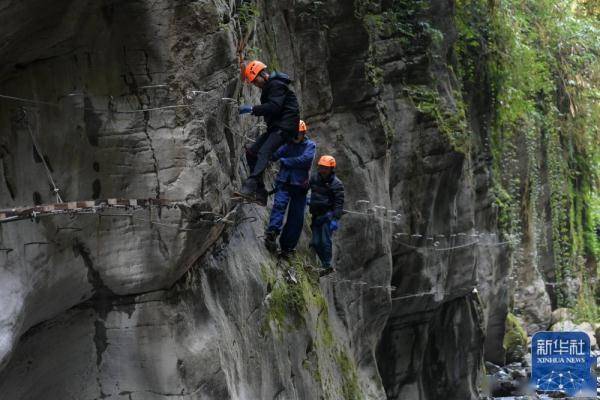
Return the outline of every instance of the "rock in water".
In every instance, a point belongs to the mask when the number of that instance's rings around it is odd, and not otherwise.
[[[556,308],[552,313],[551,321],[551,325],[554,325],[559,322],[567,320],[572,320],[573,318],[569,309],[565,308]]]

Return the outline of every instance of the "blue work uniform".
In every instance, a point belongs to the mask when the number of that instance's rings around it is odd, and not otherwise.
[[[310,244],[316,252],[322,264],[323,268],[330,268],[332,257],[332,241],[331,220],[339,220],[343,214],[344,198],[344,188],[342,183],[333,172],[328,178],[324,178],[318,173],[310,177],[310,187],[311,191],[310,204],[310,210],[312,217],[312,225],[311,223],[312,236]]]
[[[267,231],[281,233],[279,243],[283,252],[290,252],[294,250],[299,240],[303,228],[306,200],[309,184],[309,174],[316,150],[316,144],[308,138],[299,143],[288,143],[280,147],[273,156],[273,161],[280,160],[281,167],[276,179],[274,202]],[[284,220],[287,210],[287,218],[284,225]]]

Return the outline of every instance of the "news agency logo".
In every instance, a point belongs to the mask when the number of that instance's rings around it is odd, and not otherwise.
[[[539,332],[533,335],[531,344],[532,356],[532,368],[531,383],[533,388],[539,392],[562,392],[569,396],[576,397],[587,397],[591,395],[596,396],[596,379],[590,368],[595,364],[595,357],[591,357],[589,336],[583,332]]]

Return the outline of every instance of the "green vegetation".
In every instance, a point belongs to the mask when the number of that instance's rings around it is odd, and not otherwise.
[[[237,10],[236,15],[240,24],[242,28],[243,32],[247,32],[250,27],[256,20],[260,15],[260,11],[257,5],[252,1],[245,1],[240,4]]]
[[[281,276],[278,276],[277,271],[278,267],[274,265],[261,265],[261,275],[263,279],[271,289],[267,312],[267,319],[275,325],[279,331],[286,330],[297,329],[305,322],[304,319],[309,310],[309,306],[321,310],[327,310],[327,303],[321,292],[316,274],[308,272],[310,263],[307,256],[296,255],[290,262],[290,266],[294,269],[298,283],[291,283]]]
[[[415,105],[416,108],[426,117],[435,122],[438,128],[448,139],[454,150],[467,154],[470,152],[470,132],[467,125],[466,115],[464,105],[460,100],[454,110],[449,106],[445,104],[437,91],[428,86],[422,85],[418,86],[414,85],[405,87],[405,92]],[[460,92],[455,95],[460,99]]]
[[[356,0],[355,5],[355,13],[357,17],[363,19],[369,30],[381,37],[399,37],[402,43],[407,44],[421,32],[423,28],[429,26],[422,20],[419,24],[420,15],[427,10],[430,2],[423,0],[393,0],[389,6],[382,10],[377,1],[367,0]]]
[[[304,326],[310,329],[314,328],[313,337],[307,357],[316,360],[316,364],[307,358],[303,362],[303,367],[310,372],[315,381],[320,384],[327,399],[334,399],[359,400],[363,398],[355,363],[343,344],[338,342],[334,335],[329,322],[328,304],[320,289],[317,274],[312,271],[310,267],[311,263],[308,255],[297,254],[289,262],[288,266],[285,262],[281,265],[263,264],[261,268],[261,276],[270,290],[270,295],[267,305],[265,324],[262,329],[266,332],[272,328],[281,340],[285,334]],[[283,276],[283,270],[289,267],[293,268],[298,283],[289,283]],[[341,379],[341,385],[334,385],[336,375]]]
[[[302,285],[289,284],[283,279],[279,279],[276,275],[273,267],[264,264],[261,268],[261,274],[264,280],[271,289],[267,312],[267,320],[275,325],[279,332],[284,329],[296,329],[302,326],[304,313],[306,309],[306,300],[303,294]],[[289,318],[293,319],[290,324]]]
[[[589,286],[597,274],[598,238],[596,234],[598,207],[597,198],[600,151],[599,129],[600,125],[600,23],[595,9],[588,1],[572,0],[458,0],[456,22],[460,35],[454,49],[460,64],[457,70],[465,89],[481,87],[483,82],[488,81],[492,88],[493,110],[491,152],[493,156],[496,204],[500,212],[499,221],[504,233],[522,238],[533,233],[526,230],[531,226],[543,226],[550,222],[550,232],[537,231],[539,249],[553,254],[557,280],[556,293],[558,306],[573,306],[576,299],[563,283],[567,280],[585,277],[581,291],[593,291]]]
[[[378,62],[379,55],[373,43],[380,40],[392,40],[405,47],[408,55],[427,56],[430,64],[446,62],[443,52],[444,34],[439,30],[433,27],[428,18],[430,2],[422,0],[394,0],[385,5],[381,5],[377,2],[366,0],[356,0],[355,5],[355,13],[363,22],[371,37],[372,44],[369,50],[369,58],[365,64],[367,80],[375,87],[380,87],[384,81],[383,71]],[[420,112],[423,119],[434,123],[447,138],[449,143],[456,151],[468,154],[470,150],[470,138],[471,134],[467,121],[466,109],[459,91],[454,92],[452,100],[447,100],[438,91],[436,77],[430,76],[427,84],[407,84],[404,89],[406,95]],[[393,140],[394,134],[393,129],[384,126],[389,144]],[[429,74],[427,66],[423,65],[423,74]]]
[[[385,76],[380,61],[387,46],[376,47],[383,41],[403,46],[404,61],[414,69],[402,90],[418,111],[421,124],[430,123],[446,136],[451,147],[469,157],[486,152],[491,156],[493,173],[491,191],[498,214],[498,224],[505,238],[521,240],[523,251],[515,251],[517,265],[539,265],[543,260],[545,270],[553,270],[556,277],[554,299],[558,307],[583,306],[572,280],[581,282],[581,293],[600,293],[597,283],[600,242],[596,231],[600,228],[600,203],[598,192],[600,183],[600,3],[592,0],[455,0],[455,32],[447,28],[435,27],[428,1],[393,0],[386,2],[370,0],[355,0],[355,16],[361,19],[372,40],[365,69],[366,79],[376,88],[383,88]],[[448,82],[438,82],[438,71],[448,71],[452,92],[448,93]],[[393,129],[384,126],[389,144],[394,139]],[[455,36],[456,40],[450,44],[446,35]],[[422,81],[415,82],[414,75],[423,75]],[[385,120],[385,109],[381,106],[380,113]]]
[[[434,28],[427,18],[430,2],[423,0],[394,0],[383,5],[376,1],[368,0],[355,0],[355,14],[363,23],[371,38],[368,59],[365,64],[366,77],[373,87],[378,88],[384,84],[384,71],[378,59],[383,55],[374,43],[383,40],[393,41],[406,48],[408,54],[420,56],[424,53],[432,62],[444,62],[442,55],[444,35],[440,30]],[[467,123],[466,112],[461,93],[454,93],[453,101],[446,101],[437,90],[435,77],[431,76],[428,84],[405,86],[405,93],[421,113],[423,118],[437,125],[439,129],[448,139],[449,144],[457,151],[467,154],[470,149],[470,131]],[[381,100],[377,105],[380,112],[388,146],[391,146],[395,133],[387,119],[385,105]],[[429,74],[428,70],[424,67],[423,74]]]
[[[520,361],[527,351],[527,334],[515,316],[511,313],[509,313],[506,318],[505,327],[505,333],[503,341],[503,346],[506,352],[506,362]]]
[[[338,350],[336,357],[337,366],[339,366],[342,377],[342,384],[343,398],[347,400],[362,400],[363,397],[358,380],[355,364],[344,350]]]
[[[571,311],[574,318],[574,322],[578,324],[584,322],[589,322],[596,323],[600,322],[600,308],[594,297],[594,294],[591,289],[591,285],[586,282],[583,286],[578,296],[577,301]]]
[[[244,56],[248,59],[252,59],[261,58],[261,51],[258,47],[249,45],[250,38],[255,28],[256,22],[260,16],[260,10],[255,1],[244,1],[237,7],[235,15],[236,28],[238,37],[238,42],[239,44],[243,43],[243,47],[238,50],[244,51]]]
[[[305,4],[298,4],[298,16],[302,19],[306,18],[315,20],[318,25],[323,29],[329,29],[328,25],[324,23],[327,17],[326,12],[325,1],[312,1]]]

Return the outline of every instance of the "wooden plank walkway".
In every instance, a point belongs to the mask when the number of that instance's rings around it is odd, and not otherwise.
[[[9,209],[0,209],[0,223],[4,223],[21,220],[34,219],[45,216],[67,214],[82,214],[97,213],[106,209],[116,208],[129,210],[134,209],[148,208],[153,206],[158,207],[174,207],[183,202],[164,199],[149,198],[147,199],[128,199],[110,198],[108,199],[57,203]]]

